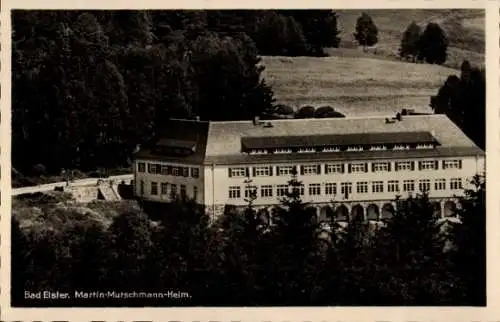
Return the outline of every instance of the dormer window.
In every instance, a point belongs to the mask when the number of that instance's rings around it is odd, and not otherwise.
[[[323,152],[340,152],[340,148],[338,147],[325,147],[324,149],[323,147]]]
[[[431,144],[417,144],[416,149],[432,149],[433,147],[433,145]]]
[[[347,148],[347,151],[350,152],[359,151],[363,151],[363,147],[361,146],[351,146]]]
[[[400,145],[395,145],[393,149],[396,150],[408,150],[410,149],[409,145],[405,145],[399,144]]]
[[[255,149],[251,151],[250,154],[254,155],[267,154],[268,152],[267,150],[263,149]]]
[[[384,145],[374,145],[376,146],[371,146],[370,149],[372,151],[382,151],[387,150],[387,147]]]
[[[283,154],[292,153],[292,150],[291,149],[287,149],[279,148],[280,149],[276,149],[275,148],[274,153],[279,154]]]
[[[312,153],[316,152],[314,148],[299,148],[298,151],[298,153]]]

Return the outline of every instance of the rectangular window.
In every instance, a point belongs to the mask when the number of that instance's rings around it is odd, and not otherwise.
[[[255,167],[254,170],[254,176],[270,176],[271,174],[271,167],[266,166],[264,167]]]
[[[390,168],[390,163],[388,162],[375,162],[377,163],[372,163],[372,172],[386,172],[391,171]]]
[[[140,195],[143,196],[144,194],[144,182],[142,179],[140,182]]]
[[[305,189],[303,184],[299,185],[301,186],[295,187],[292,188],[295,193],[297,190],[302,197],[305,193]]]
[[[415,189],[415,185],[414,180],[404,180],[403,183],[403,191],[408,192],[413,192]]]
[[[180,176],[181,172],[180,168],[178,167],[172,167],[172,175],[175,176]]]
[[[278,185],[277,188],[277,196],[281,197],[286,196],[286,195],[288,191],[288,185],[284,184],[282,185]]]
[[[382,193],[384,190],[384,186],[383,181],[373,181],[372,184],[372,192],[375,193]]]
[[[375,146],[371,146],[370,149],[372,151],[383,151],[387,150],[387,147],[384,145],[373,145]]]
[[[236,168],[229,168],[229,177],[246,177],[249,175],[248,170],[247,168],[243,167],[240,167]]]
[[[261,187],[261,197],[272,197],[273,195],[273,189],[272,185],[264,185],[262,186]]]
[[[148,173],[153,174],[158,174],[159,172],[158,165],[153,163],[149,163],[148,166]]]
[[[368,182],[357,182],[356,188],[357,193],[368,193]]]
[[[321,186],[322,185],[314,183],[316,184],[309,184],[309,195],[320,195],[321,193]]]
[[[171,184],[171,194],[172,196],[176,196],[177,194],[177,185],[175,184]]]
[[[277,168],[277,175],[280,176],[286,176],[291,175],[292,171],[294,167],[295,166],[280,166],[278,167]]]
[[[316,152],[314,148],[299,148],[298,151],[298,153],[312,153]]]
[[[237,199],[241,197],[241,190],[239,186],[230,186],[229,189],[229,198],[232,199]]]
[[[182,176],[187,177],[189,177],[189,168],[187,167],[182,167]]]
[[[460,178],[451,178],[450,181],[450,189],[454,190],[458,190],[462,189],[462,179]]]
[[[426,192],[430,191],[430,180],[428,179],[423,179],[419,180],[419,190],[422,192]]]
[[[419,161],[419,170],[432,170],[436,169],[436,162],[434,161]]]
[[[342,164],[325,164],[325,174],[343,173],[344,173],[344,165]]]
[[[395,145],[393,149],[396,150],[408,150],[411,148],[409,147],[411,146],[402,144],[398,144],[396,145]]]
[[[341,194],[346,198],[348,198],[349,195],[352,194],[352,183],[348,182],[342,182],[341,185]]]
[[[196,201],[197,200],[198,190],[197,186],[194,186],[193,189],[193,199]]]
[[[163,195],[167,195],[168,193],[167,188],[168,190],[168,183],[161,183],[161,194]]]
[[[245,188],[245,192],[244,194],[245,198],[250,198],[257,197],[257,187],[253,186],[248,186],[246,187]]]
[[[388,192],[399,192],[399,181],[395,180],[392,180],[388,181]]]
[[[158,195],[158,183],[156,182],[151,182],[151,195]]]
[[[194,178],[199,178],[199,168],[191,168],[191,176]]]
[[[442,163],[442,168],[443,170],[448,169],[460,169],[462,168],[462,164],[461,160],[443,160]]]
[[[143,173],[145,172],[145,163],[143,162],[138,162],[138,172]]]
[[[325,184],[325,194],[328,195],[333,195],[337,194],[337,190],[336,183],[332,183],[330,182]]]
[[[364,150],[362,146],[349,146],[348,148],[347,146],[347,151],[350,152],[357,152],[362,151]]]
[[[367,164],[365,163],[353,163],[349,165],[350,174],[351,173],[363,173],[367,172]]]
[[[281,154],[292,153],[292,150],[290,149],[283,149],[279,148],[281,149],[275,149],[274,152],[276,154]]]
[[[436,179],[435,182],[435,190],[445,190],[446,188],[446,179]]]
[[[255,150],[251,150],[250,153],[251,154],[266,154],[269,152],[265,149],[253,149]]]
[[[187,194],[186,193],[186,185],[182,185],[181,183],[180,188],[180,194],[182,198],[185,198]]]
[[[403,161],[401,162],[396,162],[395,165],[395,170],[398,171],[413,171],[414,169],[414,162],[412,161]]]
[[[168,175],[168,166],[166,165],[161,165],[161,174],[164,175]]]
[[[308,175],[319,174],[319,165],[305,165],[301,166],[301,175]]]

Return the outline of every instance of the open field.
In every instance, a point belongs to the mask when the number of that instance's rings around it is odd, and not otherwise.
[[[264,75],[267,81],[273,88],[277,102],[297,107],[305,105],[330,105],[347,116],[364,115],[391,115],[403,108],[412,108],[420,112],[430,112],[429,102],[431,95],[435,95],[447,77],[452,74],[458,75],[460,65],[465,58],[477,66],[484,66],[484,42],[485,18],[483,10],[448,9],[444,10],[433,9],[399,10],[337,10],[341,41],[340,48],[326,49],[330,57],[325,58],[305,57],[264,57],[262,62],[266,68]],[[447,62],[442,66],[411,63],[399,60],[398,51],[402,33],[413,20],[424,28],[428,22],[438,22],[446,32],[450,42]],[[352,35],[358,18],[363,11],[367,12],[373,19],[379,30],[379,43],[365,52],[359,48]]]
[[[424,112],[430,112],[429,103],[431,95],[435,95],[439,88],[450,74],[457,74],[457,70],[435,65],[409,63],[346,55],[342,57],[337,56],[320,58],[312,57],[263,57],[263,63],[266,67],[264,74],[265,79],[273,88],[277,102],[299,107],[308,104],[315,106],[327,104],[347,116],[362,115],[392,115],[403,108],[413,108],[417,111]]]
[[[352,48],[357,47],[353,34],[357,19],[363,11],[371,16],[379,30],[379,40],[375,50],[377,56],[386,56],[396,60],[402,34],[409,24],[414,21],[424,29],[426,24],[430,22],[437,22],[444,29],[450,42],[448,59],[445,65],[454,68],[458,68],[463,60],[467,59],[476,65],[484,65],[485,32],[485,15],[484,10],[474,9],[407,9],[393,10],[385,9],[373,10],[336,10],[339,16],[338,22],[342,41],[340,48]]]

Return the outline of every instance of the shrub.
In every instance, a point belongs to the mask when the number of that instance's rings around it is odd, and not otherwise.
[[[315,109],[313,106],[307,105],[302,107],[295,113],[295,118],[297,119],[310,118],[314,118],[315,110]]]
[[[294,108],[288,105],[282,104],[277,104],[275,107],[275,113],[281,115],[292,115],[294,112]]]

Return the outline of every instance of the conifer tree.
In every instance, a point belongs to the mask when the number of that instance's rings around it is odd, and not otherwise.
[[[281,205],[276,207],[273,216],[273,227],[271,233],[271,241],[275,254],[271,268],[267,275],[269,276],[269,283],[274,283],[275,286],[272,291],[273,299],[275,305],[279,303],[286,305],[302,305],[313,302],[317,294],[314,285],[318,271],[320,259],[318,240],[319,227],[316,215],[316,210],[301,200],[305,190],[303,184],[298,180],[296,167],[294,167],[288,185],[289,190],[281,200]]]
[[[419,44],[421,33],[421,28],[413,21],[407,28],[403,34],[399,51],[400,58],[411,58],[414,63],[419,52]]]
[[[455,251],[451,254],[455,270],[451,273],[456,275],[459,279],[459,286],[456,295],[457,305],[464,305],[481,306],[486,305],[486,187],[484,174],[477,174],[471,181],[469,185],[465,190],[465,196],[460,199],[460,207],[458,207],[458,216],[460,223],[454,225],[452,229],[452,236],[455,247]]]
[[[445,33],[443,29],[436,23],[429,23],[421,36],[418,44],[419,48],[418,60],[422,61],[423,60],[430,64],[442,64],[446,62],[447,56],[447,50],[449,42]]]
[[[355,32],[354,37],[359,44],[359,45],[363,46],[363,49],[366,50],[366,47],[375,45],[378,41],[378,29],[370,16],[366,13],[362,13],[362,14],[357,20]]]
[[[380,278],[376,280],[377,284],[372,286],[380,288],[377,304],[385,303],[395,305],[428,305],[442,303],[448,301],[453,284],[450,279],[448,270],[449,266],[444,251],[444,242],[439,221],[434,208],[429,200],[427,193],[406,199],[396,199],[397,206],[394,216],[387,223],[386,227],[382,228],[378,234],[373,248],[374,266]]]

